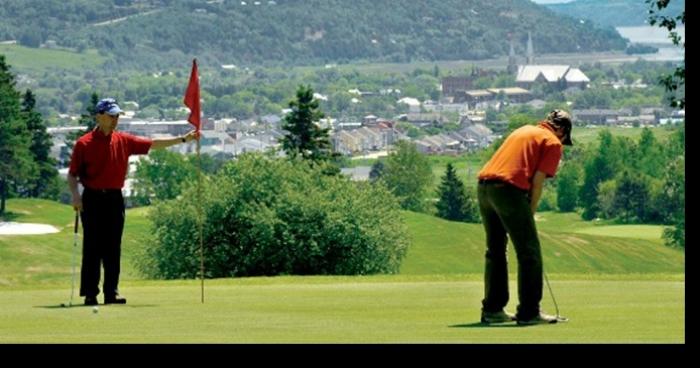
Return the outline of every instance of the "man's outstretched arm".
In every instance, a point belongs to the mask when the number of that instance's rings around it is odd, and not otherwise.
[[[172,138],[157,139],[153,139],[151,148],[154,149],[166,148],[180,143],[184,143],[199,138],[199,132],[195,131],[190,131],[184,136]]]

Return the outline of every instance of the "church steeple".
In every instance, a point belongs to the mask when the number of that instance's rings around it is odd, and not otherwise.
[[[508,36],[510,44],[510,48],[509,52],[508,61],[507,71],[512,74],[516,72],[517,70],[517,63],[512,36],[509,32]]]
[[[534,64],[534,53],[532,40],[531,36],[531,32],[528,32],[527,50],[526,57],[526,64],[530,65]]]

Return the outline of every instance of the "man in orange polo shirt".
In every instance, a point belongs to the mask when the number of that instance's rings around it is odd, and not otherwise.
[[[544,314],[540,309],[543,286],[543,267],[539,240],[534,220],[534,216],[541,196],[544,180],[555,176],[563,151],[563,145],[572,145],[571,136],[572,121],[568,113],[561,110],[553,110],[537,126],[527,125],[513,131],[479,173],[478,200],[483,224],[486,232],[485,277],[485,297],[482,302],[482,323],[498,323],[514,321],[522,325],[556,323],[557,317]],[[504,309],[509,300],[507,258],[506,254],[508,237],[510,237],[516,252],[518,264],[518,288],[519,302],[516,315],[509,314]]]
[[[200,138],[198,132],[192,131],[181,137],[162,139],[148,139],[116,131],[119,117],[123,113],[115,99],[107,98],[99,101],[96,106],[96,126],[94,130],[82,136],[76,141],[73,151],[67,179],[72,195],[72,203],[75,210],[80,212],[83,229],[83,252],[80,283],[80,296],[85,296],[84,305],[98,305],[97,297],[99,293],[100,267],[101,262],[104,269],[103,293],[105,304],[126,304],[126,299],[119,295],[118,285],[120,269],[121,241],[125,217],[125,206],[121,191],[128,173],[128,159],[130,155],[147,154],[151,148],[158,149]],[[81,195],[78,190],[78,181],[85,187]]]

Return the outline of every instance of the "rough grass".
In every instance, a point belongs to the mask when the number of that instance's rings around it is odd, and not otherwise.
[[[88,50],[83,53],[79,53],[65,50],[55,49],[50,49],[30,48],[18,45],[0,45],[0,54],[4,54],[9,65],[13,65],[13,71],[18,71],[40,73],[56,69],[79,70],[90,69],[94,69],[105,61],[104,57],[99,55],[96,50]]]

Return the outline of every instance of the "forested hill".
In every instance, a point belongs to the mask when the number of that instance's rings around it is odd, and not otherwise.
[[[340,63],[365,60],[395,62],[430,60],[480,59],[508,55],[508,37],[512,34],[518,55],[524,55],[528,31],[532,33],[535,51],[539,53],[623,50],[626,42],[611,28],[602,29],[563,15],[526,0],[244,0],[3,0],[0,4],[0,40],[17,40],[21,44],[33,47],[43,45],[82,51],[95,48],[112,59],[112,65],[131,67],[163,66],[176,63],[180,65],[194,56],[213,64],[309,64]]]
[[[577,0],[569,3],[548,4],[547,7],[561,14],[592,21],[597,25],[617,27],[618,26],[640,26],[648,24],[648,16],[649,4],[642,0]],[[685,8],[685,0],[674,0],[669,2],[669,6],[660,13],[667,15],[679,15]]]

